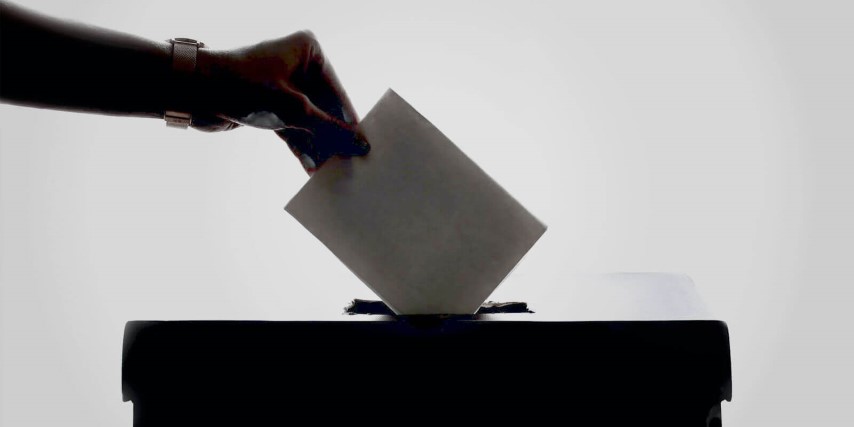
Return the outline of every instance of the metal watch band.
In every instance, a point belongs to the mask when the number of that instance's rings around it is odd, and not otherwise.
[[[172,46],[172,68],[174,76],[178,81],[189,81],[189,79],[195,71],[198,49],[204,47],[204,43],[188,38],[174,38],[169,40]],[[166,110],[164,116],[167,126],[187,129],[192,121],[192,117],[191,113],[178,111]],[[176,90],[181,90],[186,88],[177,87]]]

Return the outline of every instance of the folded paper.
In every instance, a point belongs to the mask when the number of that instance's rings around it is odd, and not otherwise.
[[[393,91],[389,90],[365,117],[360,126],[373,149],[366,157],[333,158],[317,171],[287,205],[286,210],[316,237],[397,314],[473,314],[543,234],[547,228],[493,180],[435,127]]]

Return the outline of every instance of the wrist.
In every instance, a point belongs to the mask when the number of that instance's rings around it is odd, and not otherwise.
[[[193,114],[203,115],[220,115],[224,113],[225,107],[224,103],[230,88],[233,84],[233,72],[234,56],[232,51],[203,48],[198,51],[196,72],[194,74],[192,97],[188,102],[189,111]]]
[[[222,96],[226,86],[231,67],[231,52],[223,50],[216,50],[198,46],[193,54],[191,59],[187,60],[186,51],[182,55],[180,63],[176,62],[175,42],[171,42],[168,46],[169,55],[171,59],[170,74],[167,81],[167,94],[164,100],[164,115],[169,111],[171,115],[195,117],[206,116],[214,116],[222,113]]]

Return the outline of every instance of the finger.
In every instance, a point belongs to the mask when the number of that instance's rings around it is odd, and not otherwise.
[[[292,121],[298,127],[310,132],[312,145],[316,155],[314,159],[318,166],[334,155],[350,156],[367,154],[371,148],[361,133],[356,127],[332,116],[319,108],[305,95],[297,92],[290,88],[284,87],[283,90],[291,97],[300,98],[302,103],[301,114],[295,117]]]
[[[301,163],[306,172],[310,175],[330,158],[335,155],[348,156],[366,154],[371,148],[356,130],[344,123],[318,110],[309,109],[311,117],[304,120],[301,127],[284,128],[276,131],[277,135],[284,140]]]
[[[317,169],[317,162],[315,159],[317,155],[311,142],[311,134],[305,131],[296,129],[282,129],[275,132],[281,139],[285,141],[295,156],[300,162],[304,170],[311,176]]]
[[[336,118],[352,126],[358,123],[358,116],[331,63],[326,57],[318,41],[311,32],[305,31],[299,33],[302,38],[301,42],[305,44],[306,48],[304,74],[295,79],[298,86],[312,101],[319,108]]]
[[[361,146],[346,142],[343,147],[339,144],[329,142],[335,140],[336,136],[330,136],[331,133],[338,133],[338,131],[325,129],[322,124],[319,131],[316,125],[313,132],[300,128],[289,128],[277,130],[276,134],[286,142],[305,170],[310,174],[323,165],[332,157],[337,155],[346,157],[365,154],[369,149],[368,145]]]
[[[319,154],[329,157],[333,155],[356,156],[367,154],[370,150],[370,146],[358,129],[318,109],[313,109],[311,113],[316,124],[311,128],[312,132],[312,141]]]

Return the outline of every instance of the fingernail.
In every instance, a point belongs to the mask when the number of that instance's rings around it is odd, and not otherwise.
[[[306,154],[302,154],[298,157],[304,169],[311,175],[316,169],[316,164],[312,158]]]
[[[371,146],[367,141],[362,138],[357,137],[354,142],[356,146],[362,154],[366,154],[371,150]]]

